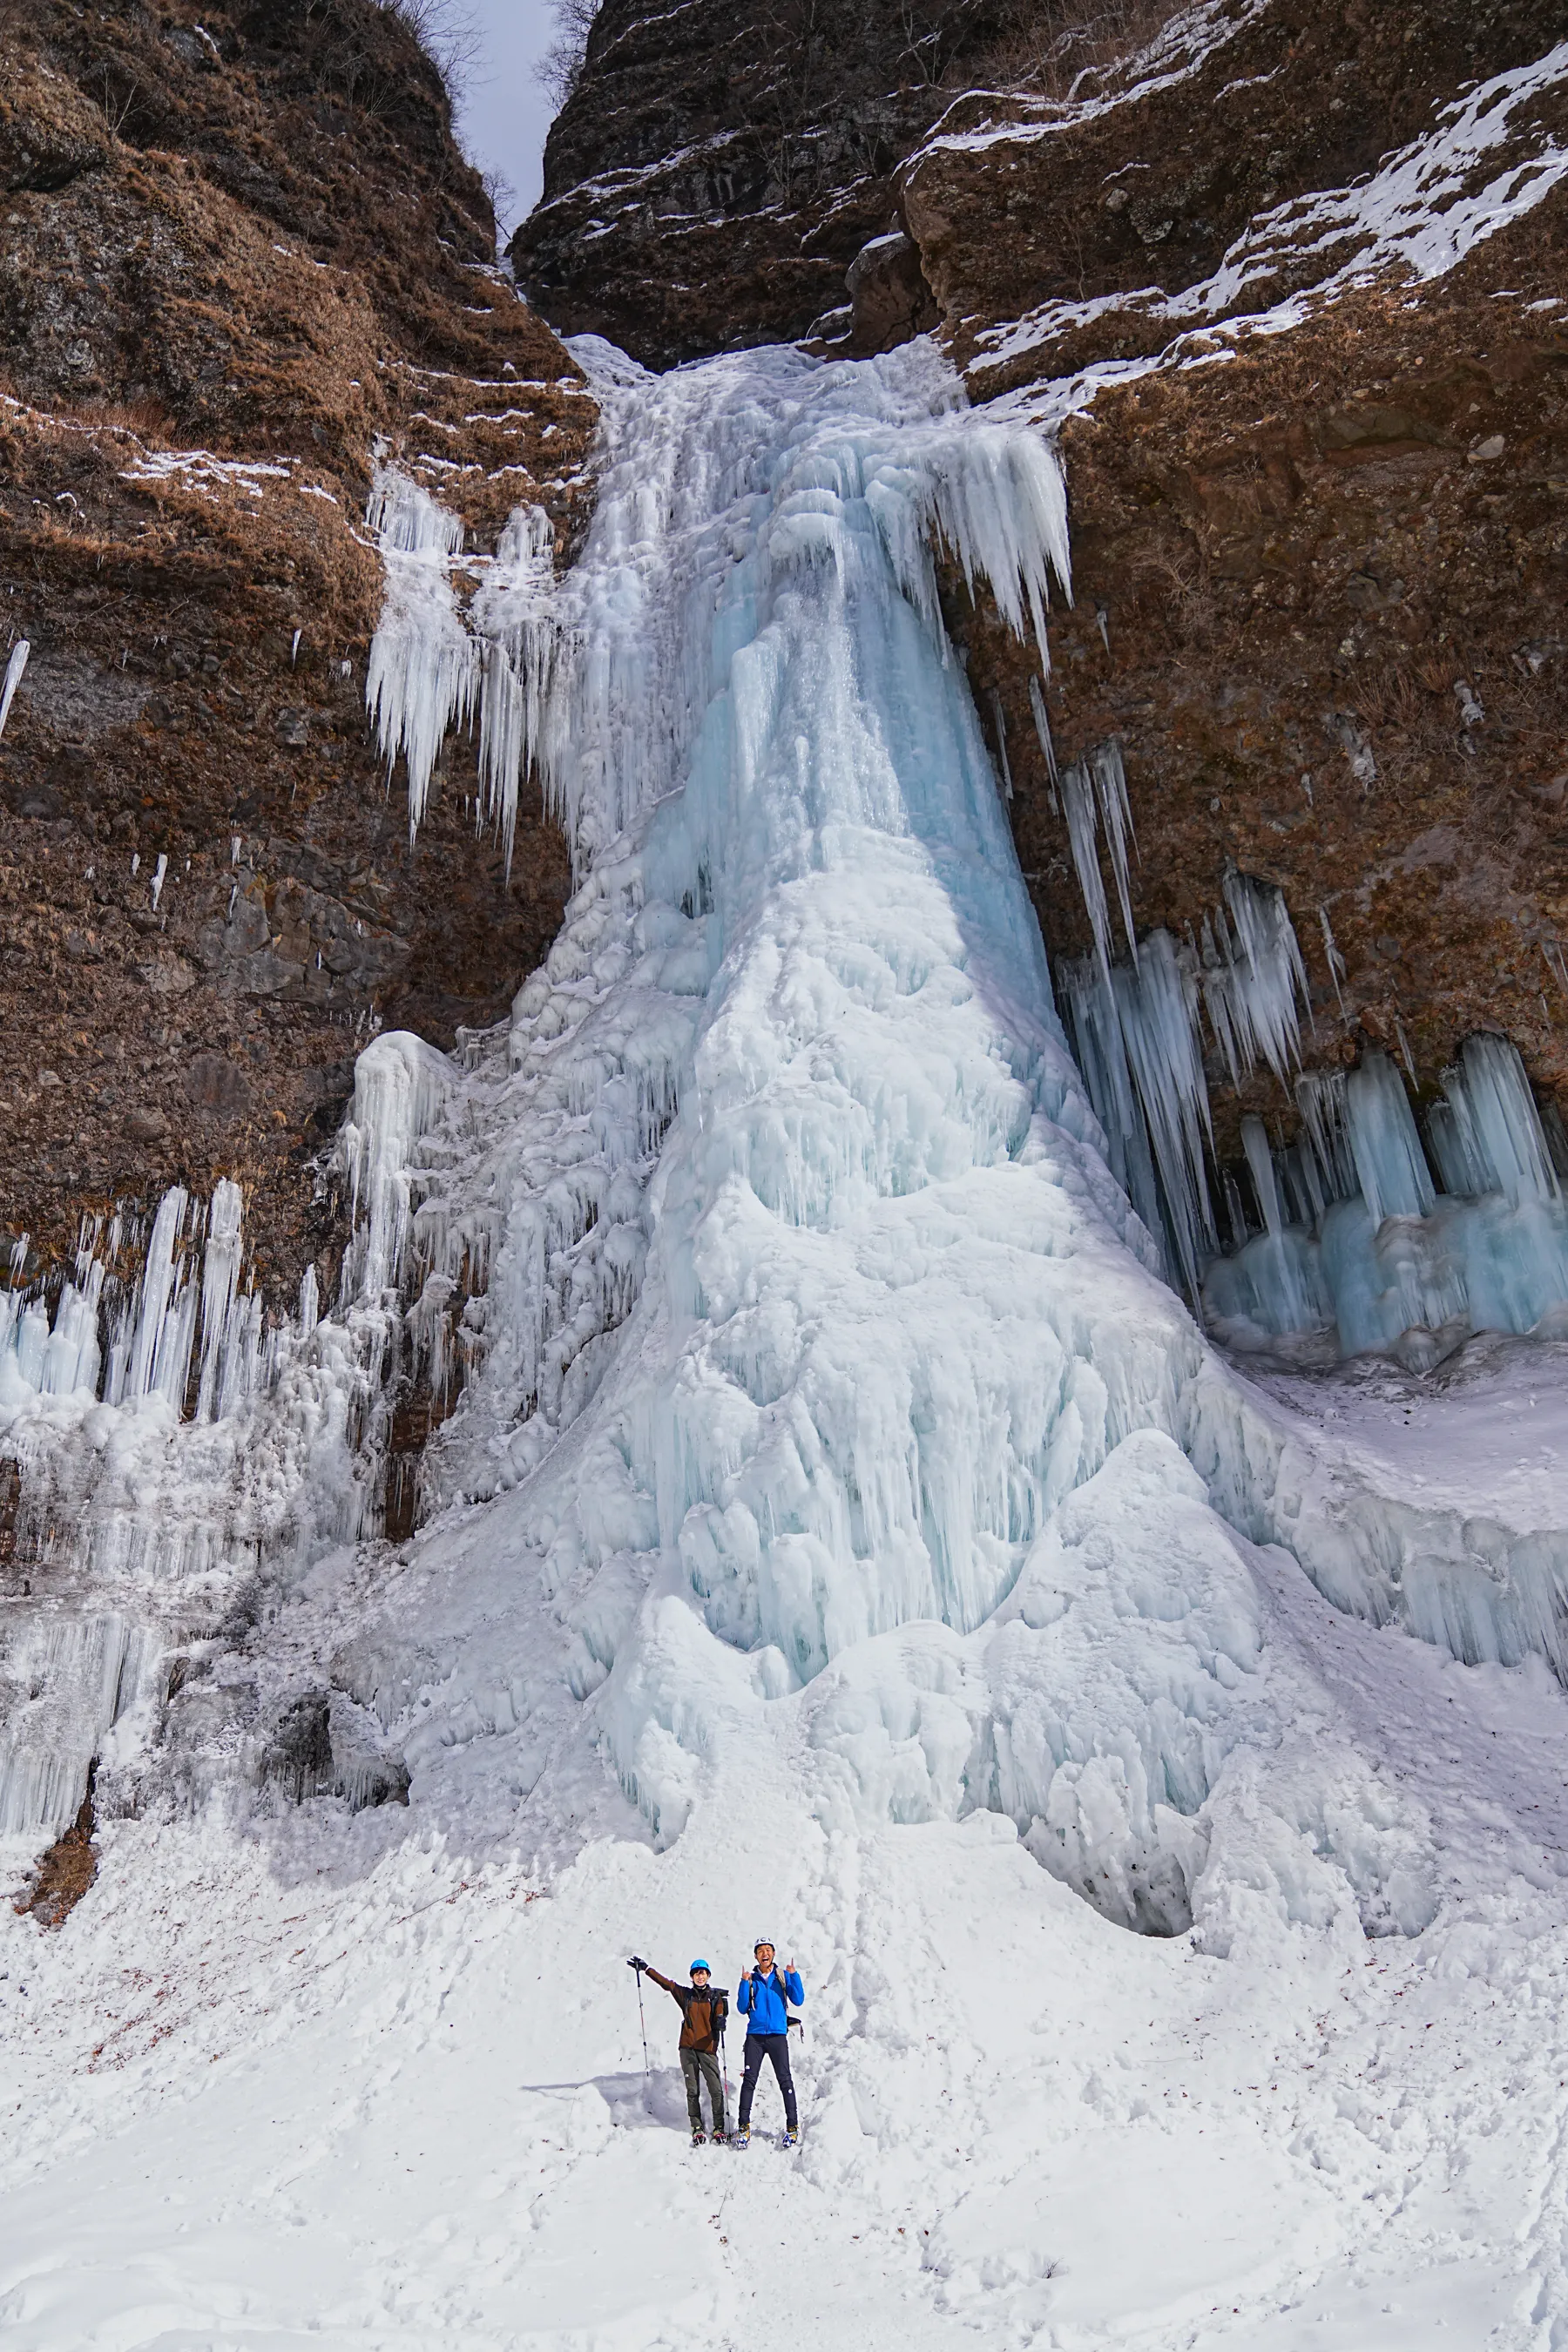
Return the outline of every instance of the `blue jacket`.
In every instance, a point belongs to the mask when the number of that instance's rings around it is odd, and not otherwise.
[[[799,2007],[804,2004],[804,1990],[800,1977],[794,1971],[781,1971],[776,1965],[770,1976],[764,1979],[754,1972],[742,1979],[737,1990],[736,2007],[748,2016],[748,2037],[785,2033],[789,2026],[785,2000]]]

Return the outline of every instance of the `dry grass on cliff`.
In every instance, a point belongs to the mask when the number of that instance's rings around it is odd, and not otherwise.
[[[1009,0],[1003,15],[1003,36],[984,62],[993,79],[1024,85],[1050,100],[1064,102],[1081,94],[1084,80],[1108,74],[1147,45],[1180,10],[1181,0]]]

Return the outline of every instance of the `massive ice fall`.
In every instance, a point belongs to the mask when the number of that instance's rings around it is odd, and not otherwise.
[[[1231,1188],[1227,1256],[1210,1191],[1202,1023],[1238,1073],[1261,1063],[1297,1084],[1308,995],[1299,944],[1278,891],[1235,875],[1200,943],[1131,935],[1125,772],[1114,744],[1058,778],[1097,950],[1060,974],[1071,1048],[965,675],[944,634],[933,550],[978,580],[1047,664],[1049,601],[1069,583],[1065,488],[1045,439],[973,411],[929,344],[856,365],[762,351],[651,378],[592,341],[577,347],[603,407],[600,497],[585,553],[557,584],[542,516],[519,513],[494,560],[463,555],[460,525],[389,466],[372,505],[389,581],[370,699],[416,825],[446,730],[479,714],[481,807],[508,836],[530,765],[568,828],[578,883],[559,940],[503,1024],[447,1056],[403,1034],[367,1046],[336,1160],[355,1218],[340,1299],[267,1331],[242,1282],[238,1193],[163,1202],[100,1351],[100,1297],[125,1236],[94,1232],[56,1305],[0,1295],[0,1421],[32,1495],[69,1525],[12,1631],[0,1817],[13,1830],[68,1821],[95,1764],[101,1802],[180,1805],[276,1785],[365,1801],[405,1791],[434,1819],[556,1851],[597,1821],[667,1848],[734,1771],[764,1769],[825,1825],[1005,1815],[1040,1864],[1126,1927],[1196,1935],[1211,1952],[1289,1925],[1419,1934],[1440,1899],[1422,1799],[1346,1732],[1290,1623],[1291,1582],[1469,1661],[1563,1663],[1564,1539],[1360,1473],[1215,1353],[1180,1292],[1233,1336],[1335,1332],[1347,1349],[1489,1321],[1523,1331],[1566,1291],[1559,1179],[1516,1057],[1498,1040],[1468,1047],[1433,1142],[1449,1193],[1438,1196],[1396,1071],[1374,1060],[1347,1082],[1301,1079],[1306,1139],[1285,1154],[1249,1128],[1250,1209]],[[394,1550],[380,1539],[388,1370],[408,1360],[453,1407],[421,1463],[422,1533]],[[1115,961],[1101,838],[1128,937]]]

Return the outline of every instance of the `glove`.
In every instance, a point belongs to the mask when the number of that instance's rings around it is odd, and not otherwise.
[[[626,1964],[639,1973],[645,1970],[648,1965],[639,1957],[634,1956],[627,1960]]]

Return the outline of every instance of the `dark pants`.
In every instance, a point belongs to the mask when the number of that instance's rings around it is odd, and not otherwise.
[[[791,2072],[787,2034],[766,2034],[748,2033],[745,2042],[744,2073],[739,2105],[739,2128],[748,2130],[753,2096],[764,2057],[770,2060],[784,2099],[786,2125],[792,2130],[797,2126],[796,2101]]]
[[[686,2089],[689,2120],[693,2132],[703,2129],[700,2084],[706,2081],[714,2129],[725,2130],[725,2121],[721,2071],[715,2053],[682,2048],[679,2055]]]

